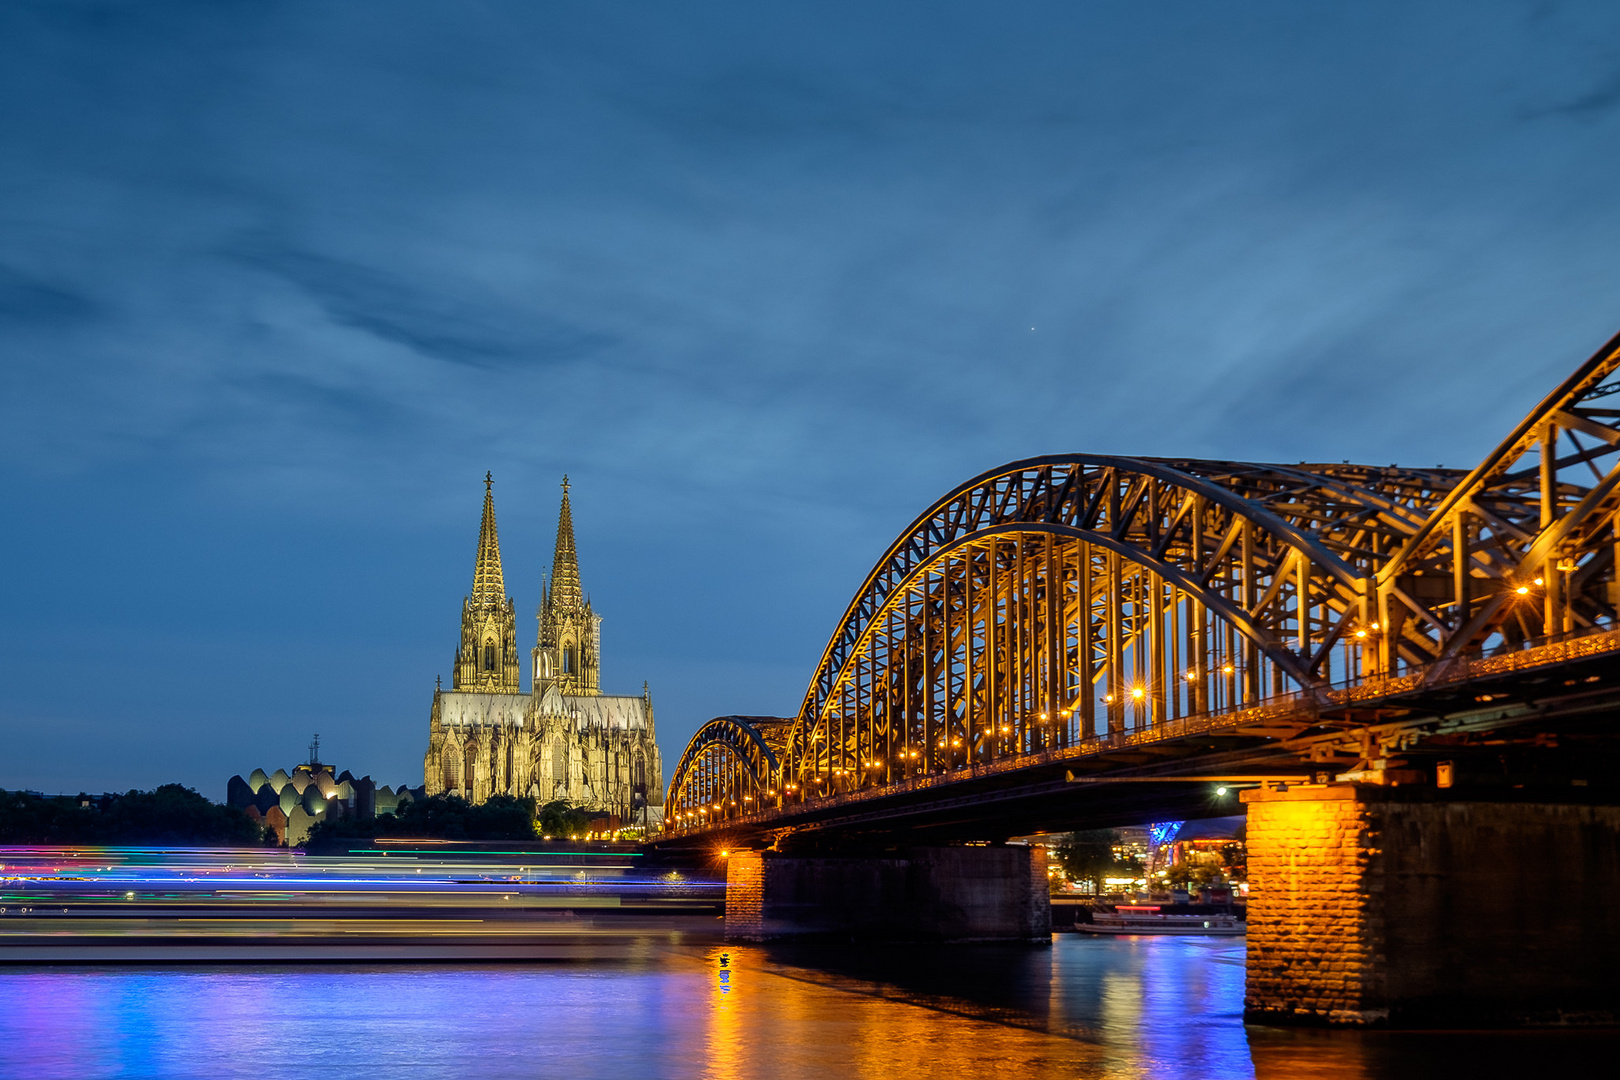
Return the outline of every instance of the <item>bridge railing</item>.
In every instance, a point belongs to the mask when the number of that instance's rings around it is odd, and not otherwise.
[[[808,793],[771,805],[691,823],[665,822],[666,833],[688,834],[724,826],[767,824],[787,808],[846,806],[1044,765],[1089,758],[1103,753],[1229,729],[1318,715],[1320,711],[1468,682],[1478,678],[1537,668],[1620,652],[1620,626],[1603,625],[1471,650],[1448,659],[1411,667],[1394,676],[1358,676],[1319,687],[1273,695],[1253,702],[1109,732],[1078,736],[1068,745],[1018,753],[984,763],[969,762],[936,772],[819,795]]]

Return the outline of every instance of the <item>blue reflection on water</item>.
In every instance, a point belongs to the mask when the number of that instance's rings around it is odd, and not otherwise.
[[[1476,1037],[1246,1031],[1241,1023],[1243,945],[1230,939],[1057,937],[1052,950],[1007,948],[767,949],[651,936],[637,942],[629,961],[552,965],[101,968],[0,968],[0,1077],[134,1077],[523,1077],[947,1077],[958,1080],[984,1075],[1115,1077],[1371,1077],[1467,1056],[1534,1055],[1601,1045],[1575,1036],[1522,1037],[1500,1044]]]

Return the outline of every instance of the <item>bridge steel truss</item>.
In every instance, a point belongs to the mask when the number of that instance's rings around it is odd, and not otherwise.
[[[1339,685],[1367,689],[1472,656],[1615,626],[1620,465],[1620,340],[1618,335],[1545,398],[1475,470],[1460,470],[1059,455],[1014,462],[966,481],[923,512],[878,560],[833,633],[795,718],[721,717],[703,725],[672,774],[665,828],[680,831],[705,828],[738,816],[1047,754],[1094,738],[1186,728],[1186,720],[1298,697],[1328,702]]]

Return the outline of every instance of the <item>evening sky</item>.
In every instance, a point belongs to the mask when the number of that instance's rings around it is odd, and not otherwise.
[[[584,583],[603,617],[604,689],[630,694],[650,680],[666,763],[709,715],[793,712],[836,619],[873,561],[920,509],[961,480],[1007,460],[1056,451],[1471,466],[1556,382],[1620,327],[1620,6],[1545,2],[808,4],[78,2],[0,4],[0,787],[103,791],[180,780],[218,798],[230,773],[292,766],[319,730],[326,760],[387,783],[419,783],[434,676],[448,676],[471,572],[485,470],[493,470],[507,584],[517,603],[525,674],[564,472],[571,476]]]

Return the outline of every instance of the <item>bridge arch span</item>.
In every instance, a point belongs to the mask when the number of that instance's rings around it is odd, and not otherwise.
[[[1306,714],[1323,702],[1349,700],[1336,685],[1394,678],[1483,647],[1518,647],[1554,635],[1615,627],[1620,553],[1620,341],[1617,335],[1548,397],[1473,471],[1319,463],[1279,464],[1074,454],[1024,459],[984,472],[935,500],[891,544],[861,584],[830,637],[796,715],[759,728],[760,718],[718,718],[701,729],[672,777],[670,804],[686,828],[729,815],[732,800],[783,805],[903,782],[909,785],[1099,739],[1135,738],[1179,719],[1242,712],[1266,702],[1298,701]]]
[[[1377,608],[1394,631],[1387,640],[1415,660],[1448,659],[1499,640],[1506,643],[1589,630],[1614,618],[1617,600],[1613,587],[1619,538],[1614,527],[1620,492],[1620,337],[1616,335],[1542,400],[1485,459],[1454,486],[1410,538],[1378,568]]]
[[[713,718],[699,728],[673,769],[665,805],[666,818],[672,823],[705,824],[760,808],[775,793],[769,781],[780,774],[779,750],[789,718],[732,715]]]

